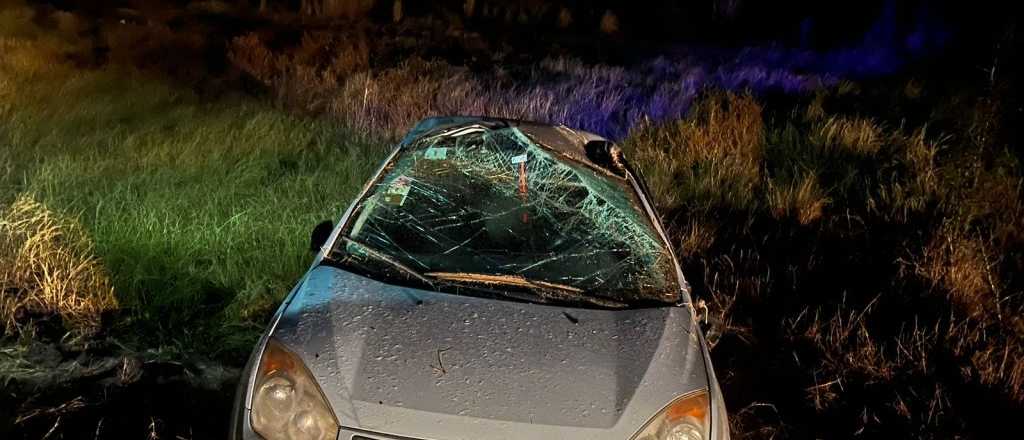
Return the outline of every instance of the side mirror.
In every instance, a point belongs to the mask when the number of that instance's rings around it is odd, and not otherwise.
[[[329,220],[325,220],[316,225],[311,233],[310,246],[310,251],[314,253],[318,252],[325,245],[331,234],[334,228],[333,222]]]

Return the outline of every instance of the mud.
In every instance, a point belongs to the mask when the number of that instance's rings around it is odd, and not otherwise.
[[[115,343],[93,344],[86,348],[65,346],[60,343],[31,342],[26,345],[8,342],[0,345],[0,413],[12,416],[0,418],[0,439],[186,439],[227,438],[229,416],[239,370],[200,359],[173,360],[167,353],[130,353],[117,348]]]

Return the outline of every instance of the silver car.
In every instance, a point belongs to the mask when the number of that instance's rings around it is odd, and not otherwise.
[[[487,118],[449,117],[428,119],[418,124],[391,154],[337,224],[320,223],[312,234],[313,264],[284,301],[252,355],[240,382],[232,424],[233,439],[354,440],[688,440],[729,438],[727,414],[689,291],[667,238],[641,181],[616,145],[596,135],[559,126]]]

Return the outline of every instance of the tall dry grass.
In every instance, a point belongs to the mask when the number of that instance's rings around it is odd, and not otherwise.
[[[31,326],[34,318],[52,315],[59,316],[68,330],[79,335],[90,335],[100,330],[102,315],[117,309],[117,304],[107,271],[95,257],[92,244],[79,224],[56,214],[29,195],[21,195],[14,202],[0,210],[0,293],[0,319],[7,334],[16,334]]]
[[[885,141],[884,128],[871,119],[842,117],[826,117],[822,123],[817,125],[810,135],[811,141],[829,149],[840,149],[867,156],[876,155]]]
[[[327,115],[358,130],[389,139],[399,138],[417,121],[433,115],[484,115],[563,124],[622,140],[643,121],[667,122],[682,117],[705,88],[718,86],[731,90],[769,90],[806,91],[820,88],[829,81],[814,75],[798,74],[785,69],[731,64],[712,66],[694,58],[657,58],[630,68],[588,63],[569,57],[549,58],[508,72],[500,61],[490,69],[473,69],[434,58],[426,59],[415,55],[394,60],[377,60],[378,56],[394,56],[365,34],[355,31],[342,33],[306,32],[298,46],[274,49],[258,34],[243,35],[232,42],[229,57],[236,66],[269,87],[277,101],[287,106]]]
[[[774,217],[779,219],[792,218],[802,225],[808,225],[820,219],[829,200],[819,182],[817,177],[812,171],[804,175],[791,185],[776,185],[772,180],[768,180],[768,185],[766,197],[766,201]]]
[[[895,127],[860,115],[828,113],[830,103],[848,92],[838,91],[818,95],[790,117],[772,120],[754,97],[719,92],[698,100],[690,114],[675,122],[640,125],[623,143],[632,162],[642,170],[667,221],[696,294],[708,302],[716,367],[728,377],[724,386],[732,396],[735,438],[814,437],[823,432],[844,435],[893,433],[922,439],[984,431],[1003,414],[1024,406],[1024,293],[1017,272],[1024,268],[1016,250],[1022,249],[1021,168],[1013,157],[997,146],[978,144],[962,132],[942,133],[926,127]],[[981,397],[997,402],[985,415],[964,407],[963,400]],[[808,417],[833,420],[826,426],[806,422]]]
[[[1002,283],[996,270],[999,257],[994,254],[992,243],[988,243],[978,235],[964,230],[960,224],[950,221],[939,228],[923,250],[916,266],[916,273],[928,281],[932,287],[941,288],[955,305],[966,313],[973,315],[996,312],[999,306],[998,301]]]
[[[761,106],[754,98],[748,95],[723,94],[710,96],[700,101],[686,118],[660,125],[650,123],[641,125],[624,141],[623,146],[633,161],[640,164],[657,203],[666,210],[673,210],[685,205],[692,211],[704,211],[723,206],[744,210],[754,203],[757,190],[762,184],[762,167],[765,130]]]

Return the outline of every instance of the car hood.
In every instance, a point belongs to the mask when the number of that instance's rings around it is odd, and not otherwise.
[[[672,307],[629,310],[578,309],[455,295],[390,285],[327,266],[318,266],[309,273],[274,329],[273,336],[299,355],[317,380],[343,427],[411,438],[438,439],[628,439],[662,407],[681,394],[708,387],[700,341],[688,308]]]

